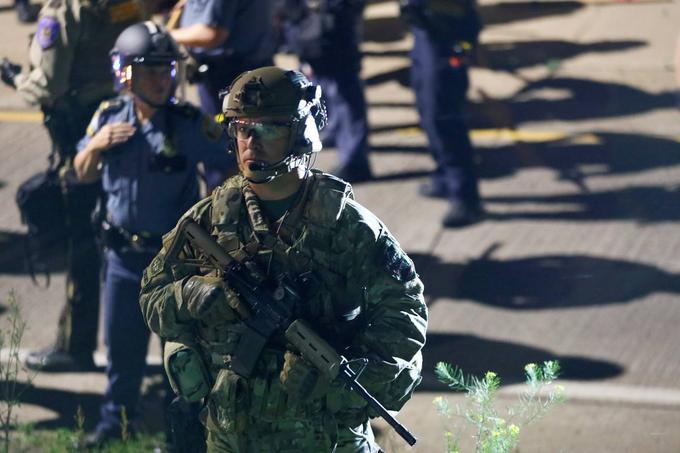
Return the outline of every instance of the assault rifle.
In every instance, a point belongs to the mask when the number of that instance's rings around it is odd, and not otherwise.
[[[233,353],[230,368],[238,374],[246,378],[251,376],[261,352],[268,340],[278,333],[283,333],[288,341],[295,346],[302,356],[316,367],[318,371],[332,381],[337,379],[364,399],[374,411],[378,414],[410,445],[414,445],[417,439],[385,409],[386,408],[358,382],[358,374],[352,370],[349,361],[340,354],[301,319],[296,319],[295,308],[302,300],[295,286],[303,282],[294,281],[283,275],[272,281],[264,279],[255,269],[232,258],[222,248],[202,227],[189,217],[185,217],[178,225],[176,235],[168,250],[167,258],[168,262],[181,262],[207,268],[206,263],[220,270],[230,289],[235,292],[247,306],[251,314],[243,320],[246,327]],[[179,259],[179,254],[187,243],[200,255],[196,261]]]

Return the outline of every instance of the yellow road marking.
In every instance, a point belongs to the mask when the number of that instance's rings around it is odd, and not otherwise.
[[[36,111],[0,111],[0,121],[9,122],[42,122],[43,116],[42,112]]]

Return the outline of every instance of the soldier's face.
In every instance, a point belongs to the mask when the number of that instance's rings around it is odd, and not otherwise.
[[[233,121],[231,127],[231,132],[236,140],[239,164],[241,171],[247,175],[249,168],[249,164],[275,164],[284,158],[288,153],[288,148],[291,131],[286,118],[246,118]]]
[[[174,65],[169,65],[137,65],[133,66],[133,92],[139,93],[150,102],[157,105],[164,104],[168,99],[172,93],[174,85],[175,69]]]

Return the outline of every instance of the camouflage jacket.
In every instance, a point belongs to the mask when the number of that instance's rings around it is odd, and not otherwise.
[[[425,342],[427,311],[423,298],[423,287],[412,263],[381,221],[353,199],[350,186],[339,179],[314,171],[304,184],[298,202],[282,218],[284,223],[269,225],[260,210],[255,196],[241,176],[231,178],[187,213],[215,237],[220,245],[235,259],[251,258],[272,276],[284,271],[298,275],[311,270],[317,279],[314,287],[306,293],[306,303],[302,315],[314,329],[349,359],[365,357],[371,361],[359,379],[388,409],[399,410],[420,381],[421,349]],[[146,270],[143,278],[140,302],[144,317],[150,329],[166,339],[198,342],[216,374],[238,340],[240,321],[236,319],[226,320],[192,321],[182,298],[182,287],[187,277],[197,273],[196,267],[169,264],[166,260],[167,249],[175,234],[175,229],[164,237],[164,248]],[[234,404],[230,399],[239,398],[233,391],[221,390],[231,396],[211,394],[210,399],[235,410],[246,411],[259,420],[280,417],[309,417],[321,412],[334,414],[339,423],[354,426],[370,417],[364,401],[335,385],[325,398],[297,408],[289,408],[278,382],[285,342],[275,338],[260,358],[254,375],[247,384],[250,394],[247,403]],[[223,426],[230,421],[218,420]]]

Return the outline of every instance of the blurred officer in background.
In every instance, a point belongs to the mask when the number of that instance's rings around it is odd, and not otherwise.
[[[15,7],[19,21],[23,23],[30,23],[36,21],[37,17],[38,8],[31,4],[29,0],[15,0]]]
[[[366,4],[365,0],[279,0],[277,10],[277,20],[281,22],[282,36],[286,50],[293,52],[300,58],[302,72],[322,87],[329,115],[329,123],[322,136],[324,144],[337,147],[340,162],[331,173],[349,182],[359,182],[371,179],[372,175],[368,157],[368,134],[369,130],[363,82],[360,77],[361,65],[362,16]]]
[[[99,255],[90,218],[101,189],[99,183],[79,185],[69,175],[78,140],[84,135],[87,124],[101,101],[115,94],[111,80],[109,52],[121,31],[131,24],[146,18],[145,4],[138,0],[113,0],[98,2],[82,0],[49,0],[41,11],[37,30],[32,39],[29,56],[30,66],[28,71],[22,71],[20,66],[4,59],[0,68],[3,82],[17,90],[28,103],[40,106],[44,114],[44,123],[49,133],[53,149],[50,161],[59,168],[64,179],[66,190],[64,203],[69,224],[67,251],[66,290],[66,304],[61,314],[56,343],[48,349],[29,354],[25,362],[29,368],[44,371],[71,371],[88,370],[94,367],[92,355],[96,348],[99,317]]]
[[[176,42],[185,46],[195,61],[196,69],[189,72],[189,80],[197,82],[201,106],[204,113],[214,115],[221,113],[220,91],[227,87],[235,77],[243,71],[273,64],[273,56],[275,49],[272,30],[273,0],[182,0],[178,5],[182,10],[179,28],[170,31]],[[209,166],[206,170],[206,182],[209,190],[220,184],[225,176]]]
[[[102,103],[92,119],[85,137],[80,141],[74,163],[77,176],[83,182],[102,180],[107,199],[105,216],[102,231],[104,246],[104,288],[103,293],[105,340],[108,350],[108,384],[101,410],[101,419],[95,431],[86,438],[86,447],[99,446],[114,438],[120,438],[124,412],[130,423],[126,431],[134,433],[140,389],[145,367],[149,333],[139,309],[138,298],[142,272],[161,247],[161,235],[171,229],[182,214],[199,199],[198,175],[196,166],[199,162],[210,164],[224,172],[228,170],[226,135],[212,117],[202,114],[195,106],[175,103],[176,74],[178,61],[181,55],[176,44],[168,33],[151,21],[130,26],[119,36],[111,53],[114,76],[121,92],[120,96]]]
[[[436,169],[429,182],[420,187],[421,195],[447,199],[451,205],[441,223],[447,227],[463,226],[479,221],[482,213],[474,155],[463,110],[466,102],[466,93],[469,85],[468,70],[473,50],[477,43],[481,25],[474,0],[401,0],[402,15],[412,26],[414,45],[411,54],[412,61],[411,78],[422,128],[426,133],[431,151],[436,162]]]

